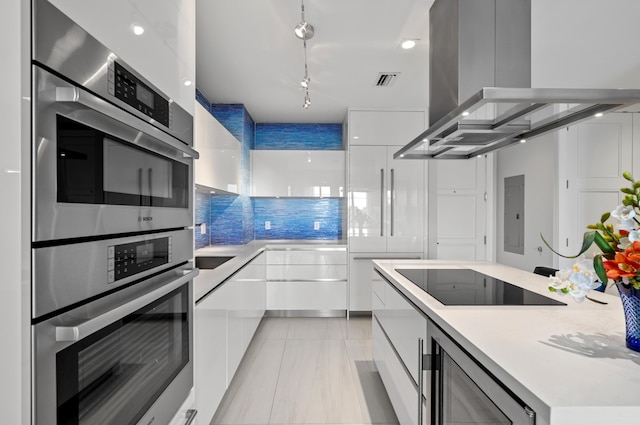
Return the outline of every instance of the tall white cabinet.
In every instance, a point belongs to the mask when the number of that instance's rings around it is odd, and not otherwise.
[[[425,196],[425,161],[393,159],[393,153],[425,129],[425,112],[421,110],[388,111],[376,110],[350,110],[348,118],[348,224],[349,264],[349,308],[350,312],[371,311],[371,283],[372,269],[371,258],[422,258],[424,250]]]

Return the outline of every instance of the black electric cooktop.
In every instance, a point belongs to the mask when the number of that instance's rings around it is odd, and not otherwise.
[[[566,305],[566,304],[493,277],[484,274],[470,269],[395,269],[413,283],[445,305]]]

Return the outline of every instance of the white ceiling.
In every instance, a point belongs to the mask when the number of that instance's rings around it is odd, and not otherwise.
[[[213,103],[242,103],[256,122],[341,123],[345,120],[347,108],[426,108],[428,101],[428,12],[433,0],[308,0],[304,2],[306,20],[315,27],[315,36],[307,42],[311,106],[306,110],[302,108],[304,93],[298,84],[304,75],[303,42],[294,36],[293,29],[301,20],[301,0],[196,0],[196,87]],[[379,72],[400,72],[399,76],[390,87],[374,87]],[[407,51],[400,48],[401,41],[407,38],[420,40],[415,48]]]

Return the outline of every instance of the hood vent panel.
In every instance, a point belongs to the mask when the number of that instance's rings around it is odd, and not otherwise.
[[[382,73],[379,73],[374,84],[377,87],[386,87],[392,85],[400,74],[399,72],[390,73],[386,73],[380,72]]]

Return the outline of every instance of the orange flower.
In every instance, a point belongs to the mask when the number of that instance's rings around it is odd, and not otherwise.
[[[622,253],[619,252],[615,254],[614,260],[609,260],[604,262],[603,265],[606,271],[607,277],[614,280],[617,280],[622,277],[633,277],[637,275],[640,270],[640,241],[634,241],[633,244]]]

